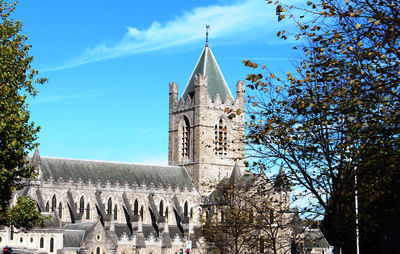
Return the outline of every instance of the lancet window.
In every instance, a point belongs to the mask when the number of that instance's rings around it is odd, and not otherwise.
[[[112,200],[111,196],[108,200],[107,207],[107,214],[112,214]]]
[[[52,198],[51,209],[52,212],[56,211],[56,207],[58,206],[56,204],[57,202],[55,193]]]
[[[90,219],[90,204],[88,203],[86,207],[86,219]]]
[[[182,160],[183,158],[187,158],[189,157],[190,147],[190,129],[189,120],[185,117],[184,116],[181,122],[180,131],[180,153]]]
[[[139,210],[138,201],[139,200],[135,199],[134,204],[134,211],[133,209],[134,215],[138,215],[139,214]]]
[[[82,213],[83,215],[84,209],[84,198],[83,195],[80,199],[79,213]]]
[[[214,140],[215,146],[215,154],[224,156],[227,155],[228,150],[227,133],[227,128],[225,122],[222,120],[224,119],[220,119],[218,123],[216,124],[214,129],[215,133],[215,142]]]

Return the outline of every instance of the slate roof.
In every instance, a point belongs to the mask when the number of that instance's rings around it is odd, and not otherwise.
[[[206,45],[195,67],[187,85],[184,92],[182,96],[185,100],[189,94],[192,98],[194,93],[195,79],[195,75],[201,74],[204,76],[205,74],[208,78],[208,94],[213,101],[217,93],[223,102],[227,96],[233,100],[233,97],[231,93],[220,69],[209,46]]]
[[[41,165],[42,165],[43,179],[47,180],[51,177],[57,181],[60,177],[65,181],[71,179],[75,182],[79,181],[79,179],[86,183],[90,180],[94,184],[99,181],[104,184],[108,181],[113,185],[116,181],[121,185],[125,184],[150,185],[152,182],[155,186],[162,187],[169,187],[167,186],[183,188],[182,187],[192,188],[193,186],[189,176],[183,167],[173,166],[156,166],[114,162],[95,161],[45,157],[40,157]]]
[[[119,238],[125,233],[128,237],[132,237],[131,231],[130,231],[129,227],[125,224],[115,224],[115,232],[118,238]],[[154,236],[158,236],[156,231],[152,225],[147,225],[147,224],[142,226],[142,228],[143,234],[146,239],[148,239],[152,233]],[[170,238],[173,239],[175,238],[175,235],[180,235],[178,236],[182,238],[182,234],[178,227],[174,225],[170,225],[168,226]]]
[[[316,229],[312,230],[308,230],[305,232],[304,247],[307,248],[329,248],[330,246],[326,239],[322,233],[319,229]]]

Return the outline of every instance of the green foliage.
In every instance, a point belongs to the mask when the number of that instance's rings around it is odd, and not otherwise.
[[[37,209],[36,201],[28,197],[24,196],[18,198],[16,205],[12,207],[9,212],[9,219],[12,225],[17,228],[22,228],[25,230],[29,230],[35,226],[44,226],[45,219],[40,213]]]
[[[277,32],[279,37],[286,39],[291,35],[297,40],[302,42],[302,46],[294,47],[301,59],[297,66],[297,73],[286,72],[286,78],[280,78],[263,66],[262,73],[250,74],[246,77],[251,83],[248,88],[259,91],[260,96],[248,98],[253,110],[250,115],[248,140],[249,146],[267,167],[273,167],[277,164],[283,162],[292,179],[307,189],[308,193],[317,201],[316,206],[311,208],[312,212],[323,214],[337,222],[330,225],[337,227],[340,221],[349,235],[353,234],[354,229],[344,224],[347,220],[340,220],[341,216],[354,219],[353,209],[354,177],[356,171],[360,180],[359,191],[368,195],[360,194],[361,207],[369,207],[384,200],[386,195],[398,201],[394,194],[399,183],[398,168],[396,161],[399,157],[400,103],[399,99],[400,71],[400,22],[398,15],[400,8],[398,1],[362,0],[323,0],[314,2],[309,0],[304,7],[285,6],[277,1],[267,3],[279,6],[279,19],[293,20],[298,26],[298,32],[293,34],[283,31]],[[367,216],[370,210],[364,209],[360,217],[365,225],[377,225],[377,216]],[[342,232],[332,234],[331,242],[337,246],[344,245],[341,236],[347,235]],[[245,59],[244,64],[256,69],[261,67]],[[393,213],[393,209],[383,210],[381,219],[388,214]],[[302,16],[294,15],[293,9],[301,10]],[[372,241],[364,240],[365,245]],[[348,204],[344,210],[343,203]],[[364,231],[364,236],[370,234]]]
[[[9,4],[2,0],[0,0],[0,15],[1,19],[0,28],[0,184],[0,225],[8,224],[5,214],[9,208],[11,196],[13,192],[22,188],[24,179],[32,177],[35,173],[32,167],[26,167],[26,159],[29,151],[35,147],[35,142],[39,128],[34,125],[30,120],[30,116],[26,100],[28,96],[35,96],[37,92],[33,85],[35,76],[39,73],[30,67],[33,58],[29,54],[30,45],[26,45],[27,36],[20,35],[22,24],[20,21],[14,21],[10,16],[14,11],[16,3]],[[42,84],[48,80],[41,78],[34,82]]]

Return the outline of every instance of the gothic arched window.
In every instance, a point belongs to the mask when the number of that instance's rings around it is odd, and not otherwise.
[[[163,216],[165,214],[163,212],[164,208],[164,204],[163,200],[160,201],[159,210],[159,216]]]
[[[54,237],[50,238],[50,251],[51,253],[54,252],[54,238],[52,238]]]
[[[188,118],[184,116],[182,120],[181,119],[180,130],[180,153],[181,159],[187,158],[189,157],[190,147],[190,126]]]
[[[57,202],[55,193],[52,198],[51,207],[51,211],[54,212],[56,211],[56,207],[58,206],[56,204]]]
[[[108,200],[107,207],[107,214],[112,214],[112,200],[111,196]]]
[[[188,203],[189,202],[185,201],[184,206],[184,217],[188,217],[188,209],[189,211],[188,207]]]
[[[83,215],[84,209],[84,198],[85,197],[81,196],[79,204],[80,204],[79,207],[79,213],[82,213]]]
[[[142,204],[140,211],[141,221],[143,221],[144,217],[144,211],[143,206]]]
[[[115,203],[114,209],[113,213],[114,211],[114,220],[117,220],[118,218],[118,214],[117,216],[118,212],[118,209],[116,204]]]
[[[58,217],[61,218],[62,218],[63,209],[62,204],[60,201],[58,208]]]
[[[48,212],[49,212],[49,201],[47,201],[45,207],[45,211]]]
[[[167,206],[165,209],[165,215],[167,220],[168,220],[169,210]]]
[[[86,207],[86,219],[90,219],[90,204],[88,203]]]
[[[227,128],[222,118],[221,118],[218,123],[219,124],[216,124],[214,129],[215,131],[215,154],[220,155],[227,155],[228,148],[227,139]]]
[[[134,204],[134,211],[133,209],[134,215],[138,215],[139,213],[138,201],[139,200],[135,199]]]
[[[42,236],[40,239],[40,248],[44,248],[44,239]]]

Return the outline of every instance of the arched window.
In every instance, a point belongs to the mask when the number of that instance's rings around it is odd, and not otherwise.
[[[143,206],[142,204],[140,211],[141,221],[143,221],[144,217],[144,211]]]
[[[96,250],[96,254],[100,254],[101,252],[100,247],[97,247]]]
[[[189,146],[190,140],[190,127],[188,118],[184,116],[182,120],[181,121],[179,133],[180,133],[180,153],[181,159],[184,159],[189,157],[189,152],[190,144]]]
[[[138,215],[139,213],[138,201],[139,200],[135,199],[134,204],[134,212],[133,210],[134,214],[134,215]]]
[[[55,212],[56,210],[57,204],[56,206],[57,200],[56,199],[56,195],[54,194],[52,198],[51,209],[52,212]]]
[[[88,203],[86,207],[86,219],[88,219],[89,221],[90,217],[90,204]]]
[[[45,211],[48,212],[49,212],[49,201],[47,201],[45,207]]]
[[[169,210],[167,206],[165,209],[165,215],[167,220],[168,220],[169,212]]]
[[[79,213],[83,214],[84,212],[84,198],[85,197],[81,196],[79,204]]]
[[[221,118],[218,123],[218,124],[215,125],[215,154],[218,155],[227,155],[228,148],[227,139],[227,128],[222,118]]]
[[[112,214],[112,200],[111,196],[108,200],[107,210],[107,214]]]
[[[185,201],[184,206],[184,217],[188,217],[188,203],[189,202]]]
[[[62,204],[60,201],[58,208],[58,217],[61,218],[62,218],[63,210]]]
[[[190,217],[192,220],[193,216],[193,208],[191,208],[190,211]]]
[[[117,204],[115,204],[113,214],[114,212],[113,216],[114,214],[114,220],[117,220],[118,218],[118,211]]]
[[[164,208],[164,204],[163,200],[160,201],[159,210],[159,216],[163,216],[164,214],[163,215],[164,210],[163,212]]]
[[[54,238],[52,238],[54,237],[50,238],[50,251],[51,253],[54,252]]]
[[[40,239],[40,248],[44,248],[44,239],[42,236]]]

